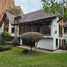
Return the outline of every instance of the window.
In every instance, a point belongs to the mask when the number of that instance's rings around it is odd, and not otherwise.
[[[12,33],[16,32],[15,31],[15,28],[13,26],[11,32]]]
[[[64,38],[62,41],[63,46],[64,45],[66,44],[66,40]]]
[[[64,27],[64,33],[67,34],[67,27]]]
[[[48,36],[51,35],[51,29],[49,25],[45,25],[41,27],[41,33]]]

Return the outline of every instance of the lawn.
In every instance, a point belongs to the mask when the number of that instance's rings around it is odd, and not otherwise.
[[[67,67],[67,53],[61,53],[57,54],[56,52],[56,54],[52,53],[41,53],[33,55],[26,55],[22,54],[23,49],[19,48],[13,48],[13,49],[8,51],[2,52],[0,52],[0,67]]]

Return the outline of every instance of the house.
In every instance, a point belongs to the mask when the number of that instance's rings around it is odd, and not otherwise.
[[[14,0],[0,0],[0,28],[1,26],[0,30],[2,33],[3,29],[3,24],[1,27],[2,22],[1,24],[2,17],[3,19],[3,14],[2,13],[8,9],[12,8],[16,5],[14,5]]]
[[[67,43],[67,20],[64,20],[63,25],[63,37],[66,41]]]
[[[2,31],[6,31],[13,37],[14,37],[15,27],[11,25],[14,21],[14,17],[15,17],[17,16],[10,14],[12,13],[6,12],[2,14],[4,15],[3,16],[0,22],[0,28]]]
[[[9,32],[11,34],[11,36],[14,36],[14,31],[15,29],[14,26],[11,25],[14,22],[14,18],[15,16],[11,14],[10,10],[14,8],[16,8],[17,10],[20,9],[22,13],[22,11],[21,9],[20,6],[17,6],[15,5],[15,1],[14,0],[0,0],[0,30],[1,32],[6,31]],[[7,13],[6,11],[8,11]],[[9,13],[10,12],[10,13]]]
[[[67,20],[64,20],[63,27],[64,32],[62,33],[64,33],[63,36],[63,37],[67,37]]]
[[[17,32],[15,29],[15,34],[19,33],[18,34],[17,36],[18,36],[26,32],[39,32],[43,34],[44,39],[40,40],[38,43],[37,48],[40,48],[50,50],[55,50],[59,48],[61,46],[62,46],[64,40],[63,35],[64,34],[63,31],[63,21],[59,16],[59,14],[47,14],[43,11],[41,10],[39,10],[37,11],[23,15],[22,14],[20,20],[17,16],[15,19],[15,22],[12,24],[15,25],[15,26],[17,30]],[[20,43],[20,44],[24,43],[24,42],[21,38]]]

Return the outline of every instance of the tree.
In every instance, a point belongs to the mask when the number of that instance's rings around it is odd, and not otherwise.
[[[64,0],[63,1],[63,3],[59,3],[55,1],[57,0],[42,0],[43,4],[43,7],[45,12],[51,14],[49,13],[54,13],[52,14],[56,13],[60,13],[60,14],[63,19],[67,19],[67,5],[65,5],[63,4],[67,2]]]
[[[22,11],[20,7],[15,7],[5,10],[14,15],[18,15],[21,14],[21,10]]]
[[[35,32],[27,32],[21,35],[22,40],[23,39],[28,40],[30,44],[29,45],[31,46],[31,50],[32,52],[33,43],[32,45],[33,41],[35,43],[39,41],[39,40],[43,38],[43,35],[41,33]]]

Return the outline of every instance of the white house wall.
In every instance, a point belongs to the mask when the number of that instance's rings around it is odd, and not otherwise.
[[[56,50],[59,46],[59,23],[58,22],[59,18],[57,16],[54,20],[53,18],[52,30],[51,28],[52,31],[51,31],[53,39],[53,49]],[[56,46],[56,39],[58,39],[58,46]]]
[[[13,36],[16,34],[12,33],[11,32],[12,27],[15,27],[13,26],[12,26],[9,22],[9,30],[8,31],[11,36]]]
[[[37,48],[41,48],[51,50],[56,50],[57,49],[56,44],[56,39],[59,39],[59,29],[58,22],[56,22],[60,19],[57,17],[53,19],[51,25],[51,37],[54,39],[50,39],[50,37],[48,35],[49,38],[47,40],[47,37],[46,36],[43,37],[46,37],[45,39],[39,41],[37,47]],[[59,40],[58,41],[59,43]],[[58,43],[58,45],[59,45],[59,44]]]
[[[19,36],[19,25],[16,25],[15,28],[15,36]]]
[[[1,27],[2,31],[4,30],[4,22]]]
[[[51,39],[42,39],[44,40],[40,40],[38,43],[37,48],[47,49],[50,50],[54,50],[53,47],[53,40]]]
[[[60,19],[57,17],[53,19],[51,26],[51,36],[54,38],[58,38],[59,36],[59,29],[58,22],[56,22]]]
[[[16,35],[13,33],[11,33],[12,26],[13,28],[14,26],[13,27],[9,22],[9,26],[8,33],[12,36]],[[2,31],[4,31],[4,22],[1,27]]]
[[[4,22],[0,28],[0,34],[3,32]]]
[[[63,37],[66,38],[67,38],[67,34],[63,34]]]

